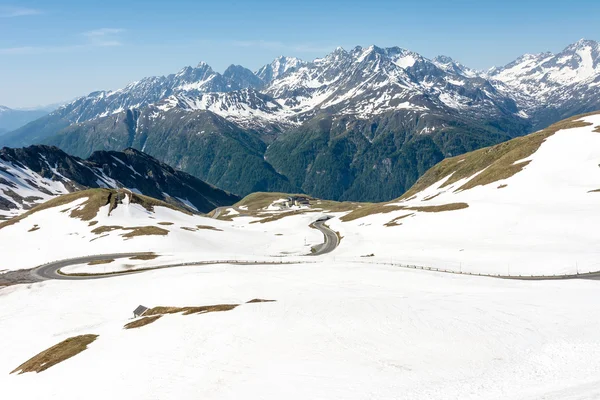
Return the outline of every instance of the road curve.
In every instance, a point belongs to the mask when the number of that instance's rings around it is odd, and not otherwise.
[[[98,255],[87,256],[63,260],[53,262],[34,268],[30,272],[32,278],[39,280],[46,280],[50,279],[57,280],[82,280],[106,278],[107,277],[114,276],[115,274],[76,275],[66,275],[59,273],[60,269],[68,266],[87,263],[94,261],[113,260],[113,259],[126,258],[143,255],[152,255],[155,253],[143,252],[144,253],[137,252],[135,253],[122,253]],[[120,273],[117,275],[136,273],[140,271],[133,270]]]
[[[339,244],[339,238],[336,232],[335,232],[325,225],[326,219],[321,221],[317,221],[312,224],[312,226],[322,232],[324,236],[324,243],[317,245],[313,247],[313,252],[309,255],[314,256],[318,256],[326,254],[332,252]]]

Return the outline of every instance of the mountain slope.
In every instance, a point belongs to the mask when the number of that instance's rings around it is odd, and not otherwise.
[[[421,174],[440,160],[529,133],[576,114],[600,109],[600,44],[582,39],[558,54],[526,55],[504,67],[484,72],[475,71],[446,56],[430,59],[403,48],[357,47],[348,51],[338,48],[327,56],[308,62],[282,56],[254,73],[241,66],[232,65],[221,75],[203,63],[168,76],[147,78],[114,92],[98,92],[79,99],[47,116],[0,138],[0,142],[15,147],[33,143],[54,144],[77,156],[87,156],[96,150],[117,150],[128,147],[146,150],[149,154],[227,190],[244,195],[258,190],[293,192],[302,190],[316,196],[332,199],[382,201],[399,196],[412,185]]]
[[[356,256],[364,254],[389,255],[401,242],[403,251],[396,253],[399,263],[429,266],[445,270],[505,275],[542,275],[565,274],[600,270],[597,256],[600,251],[597,227],[600,222],[600,217],[596,211],[600,187],[600,112],[574,117],[556,124],[544,130],[494,146],[444,160],[424,174],[413,188],[401,198],[387,203],[360,206],[340,219],[332,220],[330,225],[348,239],[342,242],[339,250]]]
[[[0,135],[14,130],[49,113],[44,110],[16,110],[8,108],[9,107],[0,106]]]
[[[57,135],[43,141],[48,144],[55,145],[74,155],[86,157],[97,150],[111,150],[129,147],[136,148],[164,162],[225,190],[243,195],[256,191],[270,190],[275,191],[294,192],[294,186],[283,176],[277,173],[263,158],[267,146],[256,132],[247,131],[209,111],[200,110],[190,112],[175,107],[163,112],[160,108],[151,106],[141,111],[129,111],[70,126]]]
[[[97,151],[86,160],[70,156],[58,148],[46,146],[31,146],[26,148],[16,149],[4,148],[0,150],[0,215],[7,217],[19,214],[25,210],[59,195],[88,188],[128,188],[133,192],[147,195],[196,212],[207,212],[219,206],[234,204],[239,198],[216,188],[190,175],[172,168],[134,149],[127,149],[122,152],[112,152]]]

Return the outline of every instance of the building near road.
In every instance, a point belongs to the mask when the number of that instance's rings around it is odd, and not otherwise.
[[[142,316],[148,311],[148,308],[142,305],[139,305],[133,312],[135,318]]]

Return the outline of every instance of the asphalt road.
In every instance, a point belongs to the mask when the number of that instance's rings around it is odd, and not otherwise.
[[[57,280],[82,280],[106,278],[107,277],[114,276],[114,274],[81,276],[59,274],[61,273],[57,272],[62,268],[72,265],[88,263],[94,261],[109,260],[123,258],[128,258],[141,255],[150,255],[154,253],[119,253],[115,254],[95,255],[57,261],[34,268],[30,272],[31,277],[36,280],[46,280],[50,279]],[[129,272],[119,273],[119,275],[133,273],[137,273],[137,271],[133,271]]]
[[[323,233],[324,237],[324,243],[318,245],[313,247],[314,250],[311,256],[318,256],[326,254],[332,252],[339,244],[339,239],[337,234],[332,230],[325,225],[325,221],[316,221],[311,225]]]

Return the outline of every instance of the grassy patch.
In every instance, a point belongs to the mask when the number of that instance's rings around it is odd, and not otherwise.
[[[33,357],[12,371],[11,374],[17,372],[20,374],[28,372],[34,372],[38,373],[46,370],[51,367],[60,363],[78,354],[87,349],[87,346],[96,340],[98,335],[89,334],[73,337],[65,340]]]
[[[142,327],[151,324],[163,316],[161,315],[155,315],[153,316],[145,317],[138,319],[135,320],[129,323],[124,326],[124,329],[133,329]]]
[[[160,256],[153,254],[149,254],[145,255],[139,255],[128,258],[131,260],[151,260],[155,259]]]
[[[40,228],[37,224],[35,225],[30,229],[29,228],[28,232],[32,232],[36,231],[40,229]]]
[[[96,217],[101,207],[109,205],[109,213],[116,208],[124,193],[122,190],[118,202],[117,195],[117,191],[112,189],[89,189],[60,196],[45,202],[35,207],[21,215],[0,223],[0,229],[17,223],[32,214],[41,211],[52,208],[66,205],[80,199],[86,198],[87,200],[70,212],[70,217],[80,219],[83,221],[90,221]],[[179,208],[165,202],[146,196],[130,193],[130,199],[132,204],[138,204],[149,211],[153,211],[155,206],[160,206],[172,209],[190,215],[194,215],[186,209]],[[64,213],[70,210],[68,209],[63,210]]]
[[[285,199],[289,197],[296,196],[301,196],[306,197],[310,200],[315,200],[311,197],[306,195],[300,194],[292,194],[273,192],[257,192],[249,195],[244,198],[239,202],[234,205],[237,207],[246,207],[248,211],[258,211],[269,206],[275,201],[281,199]]]
[[[120,235],[125,238],[128,239],[140,236],[149,236],[153,235],[162,236],[167,236],[169,233],[169,231],[155,226],[143,226],[145,227],[126,228],[124,229],[131,230],[131,232]]]
[[[240,305],[238,304],[221,304],[217,305],[190,307],[169,307],[161,306],[155,307],[150,309],[144,313],[145,316],[149,316],[169,314],[182,313],[186,315],[215,312],[220,312],[232,310]]]
[[[435,213],[439,212],[452,211],[468,208],[469,207],[467,203],[461,203],[451,203],[442,205],[432,206],[424,206],[406,207],[407,210],[411,210],[423,212],[431,212]]]
[[[191,232],[195,232],[199,229],[192,227],[181,227],[182,230],[191,231]]]
[[[97,224],[99,222],[97,221],[92,221],[90,222],[89,222],[88,226],[93,226]]]
[[[198,229],[207,230],[219,231],[223,231],[223,230],[212,226],[206,225],[196,225],[197,230]]]
[[[518,161],[527,158],[537,151],[541,145],[546,139],[560,130],[588,126],[592,124],[579,121],[584,116],[598,114],[592,113],[570,118],[552,125],[545,129],[529,135],[516,138],[494,146],[481,149],[462,155],[443,160],[424,174],[399,200],[407,199],[439,181],[451,175],[443,186],[448,186],[462,179],[472,177],[475,173],[482,172],[461,186],[458,190],[466,190],[478,186],[488,184],[511,177],[522,170],[530,161]]]
[[[599,133],[600,133],[600,126],[596,126],[594,130],[594,132]]]
[[[308,209],[304,210],[297,210],[286,212],[280,212],[269,216],[260,220],[250,222],[251,224],[258,223],[267,223],[272,222],[283,219],[283,218],[296,215],[299,215],[312,212],[318,212],[315,210]]]
[[[387,227],[397,226],[402,225],[397,222],[400,220],[415,215],[415,213],[411,213],[409,214],[403,215],[395,218],[388,222],[389,223],[383,224]]]
[[[497,189],[501,189],[507,187],[507,185],[505,184],[501,184],[503,185],[499,185],[497,188]]]
[[[158,222],[158,225],[169,226],[174,224],[171,222]]]
[[[437,194],[425,197],[423,200],[423,201],[427,201],[432,199],[440,195],[442,193],[437,193]]]
[[[247,304],[258,303],[270,302],[274,302],[277,300],[271,300],[261,299],[255,298],[257,299],[253,299],[245,303]]]
[[[98,235],[102,234],[116,230],[120,230],[127,229],[121,226],[112,226],[108,225],[110,226],[101,226],[94,229],[91,232]]]
[[[107,264],[111,263],[115,261],[114,259],[107,259],[105,260],[95,260],[91,261],[86,265],[98,265]]]
[[[404,206],[390,205],[386,205],[386,203],[364,203],[349,213],[341,217],[340,220],[343,222],[347,222],[351,221],[371,215],[387,213],[404,209],[406,208]]]

